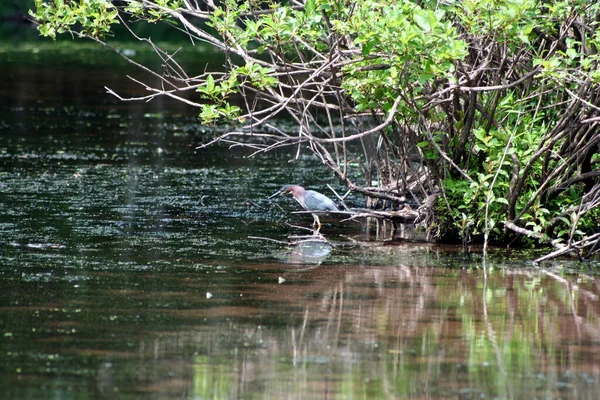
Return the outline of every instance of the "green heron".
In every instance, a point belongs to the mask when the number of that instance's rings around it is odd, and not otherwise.
[[[306,190],[302,187],[297,185],[284,185],[281,189],[268,198],[272,198],[281,194],[291,194],[306,211],[339,211],[339,210],[335,203],[328,197],[318,192],[311,190]],[[317,214],[312,214],[315,223],[318,227],[316,232],[319,232],[321,228],[321,224]]]

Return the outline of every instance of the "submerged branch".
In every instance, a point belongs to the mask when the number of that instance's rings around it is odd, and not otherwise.
[[[561,248],[544,256],[537,258],[534,262],[538,263],[552,259],[573,252],[578,252],[583,249],[590,246],[595,245],[600,237],[600,233],[597,233],[586,238],[570,244],[570,245]]]

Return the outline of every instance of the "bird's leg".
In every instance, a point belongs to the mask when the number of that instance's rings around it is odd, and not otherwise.
[[[313,233],[316,235],[318,234],[320,230],[322,225],[318,216],[319,215],[313,214],[312,214],[314,219],[313,226],[317,225],[317,228],[315,232]]]

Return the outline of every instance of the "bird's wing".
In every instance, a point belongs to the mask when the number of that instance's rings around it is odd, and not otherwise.
[[[340,211],[336,205],[331,199],[324,195],[316,191],[308,190],[304,198],[306,205],[307,210],[324,211]]]

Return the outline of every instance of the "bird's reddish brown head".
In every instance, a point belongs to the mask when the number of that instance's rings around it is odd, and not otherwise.
[[[290,194],[295,197],[298,198],[305,192],[304,188],[298,185],[284,185],[282,188],[268,198],[272,198],[279,195],[284,194]]]

